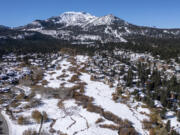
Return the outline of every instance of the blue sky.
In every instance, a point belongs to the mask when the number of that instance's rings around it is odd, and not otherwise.
[[[46,19],[52,16],[56,16],[64,12],[69,11],[83,11],[93,14],[91,15],[102,16],[108,14],[113,14],[133,24],[149,26],[154,26],[164,28],[180,28],[180,0],[0,0],[0,24],[13,27],[23,25],[31,22],[36,19]]]

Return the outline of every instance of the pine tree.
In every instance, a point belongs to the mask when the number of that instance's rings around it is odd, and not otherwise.
[[[133,76],[133,74],[132,69],[129,69],[128,71],[127,82],[127,86],[132,86]]]
[[[161,118],[164,119],[165,119],[166,115],[166,110],[167,109],[163,108],[160,114]]]
[[[177,119],[180,123],[180,111],[178,111],[177,115]]]
[[[168,120],[166,124],[166,129],[169,133],[170,132],[171,126],[170,120]]]

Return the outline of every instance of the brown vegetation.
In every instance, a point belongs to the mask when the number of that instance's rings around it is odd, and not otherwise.
[[[24,99],[25,95],[26,94],[22,93],[18,95],[17,95],[15,99],[19,101],[23,99]]]
[[[58,107],[61,109],[65,108],[64,107],[63,99],[62,101],[61,99],[58,103]]]
[[[152,122],[146,119],[144,119],[143,122],[143,128],[149,130],[152,128]]]
[[[119,134],[120,135],[138,135],[138,134],[135,130],[134,128],[123,128],[119,129],[118,135]]]
[[[18,119],[18,123],[19,125],[23,125],[28,123],[27,118],[26,118],[22,116],[21,115]]]
[[[80,80],[78,76],[79,75],[73,75],[70,80],[67,81],[71,82],[80,81]]]
[[[118,126],[111,124],[107,125],[109,124],[101,124],[103,125],[98,125],[102,128],[107,128],[113,130],[119,130],[119,126]]]
[[[21,103],[17,102],[17,100],[15,100],[11,102],[11,107],[15,108],[19,106]]]
[[[37,135],[37,134],[36,130],[30,129],[26,130],[23,132],[23,135]]]
[[[48,83],[48,81],[46,80],[42,80],[42,85],[47,85]]]
[[[98,118],[95,123],[97,124],[100,123],[104,122],[104,119],[100,118]]]
[[[42,118],[42,116],[41,112],[40,112],[36,110],[31,113],[33,114],[31,114],[33,119],[38,123],[40,123]]]

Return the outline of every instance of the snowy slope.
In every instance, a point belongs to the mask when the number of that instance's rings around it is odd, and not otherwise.
[[[90,112],[85,108],[78,104],[74,98],[62,100],[63,106],[59,107],[58,103],[62,99],[52,98],[47,98],[39,93],[33,98],[41,100],[42,104],[36,107],[31,108],[27,109],[21,109],[29,103],[27,102],[21,102],[20,107],[17,107],[14,115],[17,119],[19,116],[23,116],[27,118],[32,122],[26,125],[19,125],[16,120],[12,120],[3,110],[3,115],[4,115],[8,123],[10,130],[10,135],[22,135],[23,131],[29,129],[35,129],[37,132],[41,124],[38,124],[32,119],[31,114],[35,109],[41,112],[45,111],[50,119],[50,121],[44,123],[42,129],[47,132],[53,129],[54,131],[53,135],[58,135],[59,132],[68,134],[69,135],[118,135],[118,131],[106,128],[101,128],[100,124],[104,124],[118,126],[117,124],[112,121],[108,120],[98,113]],[[149,113],[149,110],[145,108],[141,108],[140,103],[135,103],[131,104],[131,107],[125,104],[121,103],[117,103],[112,100],[112,94],[115,90],[115,88],[111,88],[107,85],[101,82],[91,81],[89,73],[81,73],[79,82],[86,82],[85,91],[85,95],[94,99],[93,104],[97,105],[104,109],[104,110],[112,113],[123,119],[127,119],[133,123],[133,127],[135,127],[136,131],[143,135],[148,135],[148,132],[142,128],[141,120],[149,118],[141,112]],[[54,64],[58,67],[53,70],[46,71],[44,79],[49,83],[44,87],[55,88],[53,89],[59,88],[63,83],[65,87],[72,87],[76,85],[76,82],[71,82],[67,81],[76,73],[69,69],[76,66],[66,58],[59,57],[57,60],[52,61],[52,64]],[[78,67],[82,68],[84,64],[82,63],[86,63],[89,57],[81,56],[77,56],[76,58]],[[27,94],[32,90],[28,87],[18,86],[22,88]],[[104,120],[99,124],[96,121],[100,118]],[[37,85],[41,85],[41,81],[40,83]],[[137,110],[137,105],[139,106]],[[55,120],[53,124],[53,120]]]

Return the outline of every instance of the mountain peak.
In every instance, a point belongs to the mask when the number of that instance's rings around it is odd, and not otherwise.
[[[63,23],[67,25],[67,26],[70,25],[74,25],[72,26],[76,25],[80,26],[90,21],[91,20],[96,19],[96,17],[91,15],[91,14],[84,12],[79,12],[69,11],[71,12],[66,12],[62,13],[59,17],[59,21],[58,19],[57,23]]]
[[[116,17],[112,14],[108,14],[109,15],[105,15],[107,16],[105,17],[114,18]]]
[[[120,19],[116,17],[112,14],[108,14],[108,15],[101,17],[97,18],[93,23],[95,25],[110,25],[116,20],[120,20]]]

